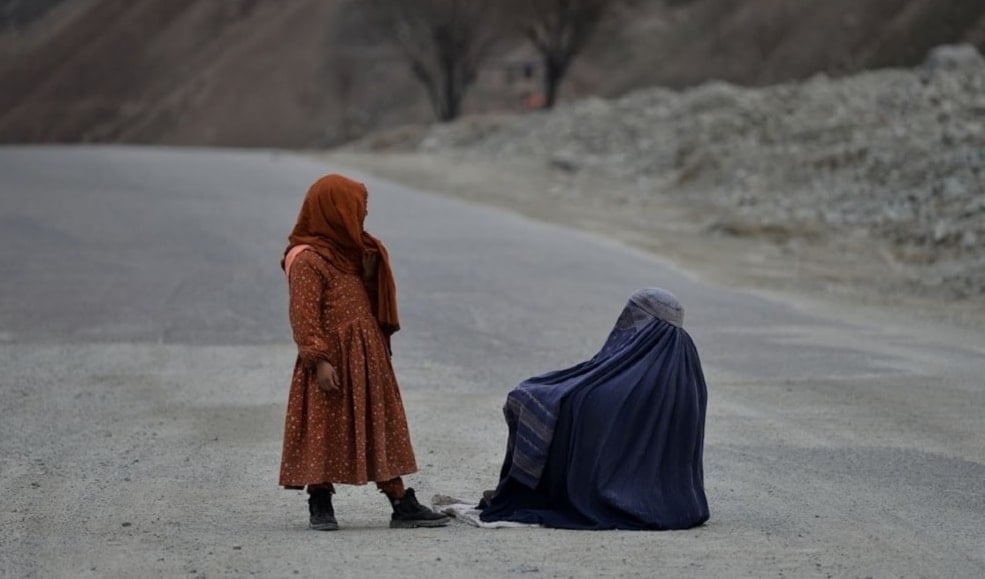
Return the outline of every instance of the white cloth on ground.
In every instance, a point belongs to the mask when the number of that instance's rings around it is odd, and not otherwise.
[[[480,511],[475,503],[473,503],[445,495],[433,495],[432,503],[434,510],[447,514],[468,524],[482,528],[536,528],[542,526],[538,525],[503,521],[487,523],[480,519]]]

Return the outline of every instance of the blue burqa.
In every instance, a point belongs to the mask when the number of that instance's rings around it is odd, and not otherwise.
[[[698,353],[688,333],[682,328],[683,308],[672,294],[656,287],[636,291],[626,306],[600,352],[590,360],[569,368],[526,380],[509,393],[504,410],[509,431],[508,446],[496,494],[480,503],[482,521],[510,521],[573,529],[687,529],[708,521],[709,511],[703,485],[703,443],[707,393]]]

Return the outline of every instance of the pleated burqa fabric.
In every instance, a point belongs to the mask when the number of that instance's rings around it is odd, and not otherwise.
[[[529,379],[516,387],[509,395],[504,410],[509,429],[508,446],[496,494],[482,504],[482,521],[510,521],[573,529],[687,529],[704,523],[710,517],[703,482],[703,446],[707,390],[697,350],[683,327],[683,308],[668,291],[649,287],[634,293],[600,352],[590,360],[569,368]]]

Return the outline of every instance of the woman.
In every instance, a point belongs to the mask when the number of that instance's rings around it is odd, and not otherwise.
[[[703,440],[707,393],[696,347],[682,326],[684,309],[671,293],[655,287],[637,291],[630,299],[600,352],[594,358],[571,368],[542,375],[523,382],[509,394],[504,409],[509,430],[508,446],[498,488],[480,503],[482,522],[508,521],[574,529],[684,529],[700,525],[710,517],[703,486]]]
[[[401,477],[417,470],[402,402],[390,360],[389,339],[399,328],[395,285],[385,245],[364,231],[368,194],[364,185],[339,175],[328,175],[315,182],[307,193],[282,262],[290,290],[290,319],[298,351],[289,398],[279,484],[290,489],[308,488],[311,529],[337,530],[332,501],[335,483],[361,485],[373,480],[393,505],[390,527],[430,527],[446,525],[450,519],[419,504],[412,489],[405,489]]]

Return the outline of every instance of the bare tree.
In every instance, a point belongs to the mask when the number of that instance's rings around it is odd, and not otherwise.
[[[437,118],[442,121],[449,121],[459,116],[466,91],[476,79],[480,67],[491,51],[497,37],[499,12],[494,1],[483,0],[371,0],[370,4],[379,20],[389,31],[389,37],[409,63],[413,74],[424,86]]]
[[[560,85],[575,58],[588,43],[601,20],[616,0],[514,0],[509,3],[509,9],[519,30],[533,45],[540,54],[543,65],[544,95],[544,108],[552,108],[556,101]]]
[[[352,116],[352,110],[354,92],[360,71],[360,64],[352,52],[337,46],[330,54],[327,66],[331,72],[331,76],[337,108],[338,127],[339,137],[343,141],[351,139],[355,134]]]

